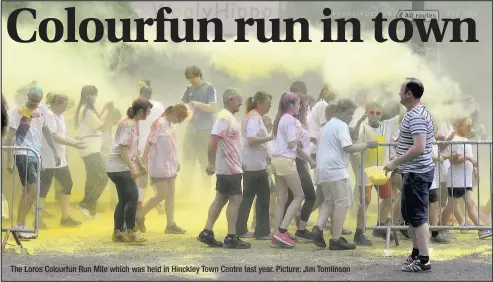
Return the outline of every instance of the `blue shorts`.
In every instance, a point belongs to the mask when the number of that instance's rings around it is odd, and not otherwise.
[[[429,190],[432,184],[434,176],[434,169],[424,173],[403,173],[403,178],[402,179],[403,183],[401,197],[401,211],[404,221],[414,227],[418,227],[423,224],[428,222]]]

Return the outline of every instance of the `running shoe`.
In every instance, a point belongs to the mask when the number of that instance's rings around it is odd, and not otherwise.
[[[92,216],[89,210],[86,208],[80,203],[76,205],[78,206],[78,207],[81,212],[84,216],[88,218],[92,218]]]
[[[165,232],[165,234],[183,234],[187,231],[177,226],[176,223],[174,223],[166,227]]]
[[[429,260],[428,262],[424,264],[418,259],[415,259],[411,264],[407,265],[404,265],[400,268],[405,272],[426,272],[431,271],[431,263]]]
[[[450,238],[449,238],[445,235],[443,233],[439,232],[437,236],[433,236],[431,237],[431,241],[435,243],[448,244],[450,243]]]
[[[329,249],[332,250],[348,250],[355,249],[356,247],[355,245],[348,242],[344,237],[340,237],[338,240],[330,239],[329,244]]]
[[[355,233],[353,240],[353,243],[357,245],[366,246],[372,246],[373,244],[373,242],[367,237],[365,233],[361,233],[359,234]]]
[[[81,222],[76,220],[69,216],[70,217],[68,217],[64,219],[62,218],[60,221],[60,226],[65,227],[74,227],[78,226],[82,224]]]
[[[278,230],[276,230],[273,237],[279,241],[289,246],[290,246],[294,247],[296,244],[295,240],[294,242],[290,235],[287,231],[283,233],[282,233]]]
[[[139,230],[135,227],[132,229],[127,231],[128,235],[131,240],[131,242],[140,243],[142,243],[148,240],[144,237],[142,235]]]
[[[310,240],[313,240],[315,238],[313,234],[305,229],[306,230],[297,230],[295,234],[295,237],[304,239],[312,241]]]
[[[199,241],[209,246],[210,247],[221,247],[223,246],[222,242],[219,242],[215,239],[213,230],[209,232],[205,231],[202,231],[197,238]]]
[[[232,235],[234,236],[227,236],[225,237],[223,246],[224,248],[241,249],[249,249],[251,246],[251,244],[247,242],[242,241],[237,235]]]
[[[313,239],[313,243],[318,247],[322,248],[326,248],[326,243],[323,237],[323,230],[319,230],[321,229],[317,226],[314,226],[312,229]]]
[[[478,231],[478,235],[479,239],[484,239],[488,237],[491,237],[493,234],[492,230],[480,230],[482,231]]]
[[[112,237],[112,241],[115,242],[130,242],[131,240],[129,236],[124,232],[119,231],[121,230],[115,230]]]
[[[274,248],[285,248],[290,249],[295,247],[292,246],[288,246],[290,245],[285,244],[278,240],[274,237],[272,237],[271,243],[271,247]]]
[[[449,239],[457,239],[457,236],[448,230],[443,230],[439,232],[445,237]]]
[[[37,238],[37,234],[33,233],[23,232],[17,232],[17,234],[18,238],[23,239],[33,239]],[[15,228],[15,229],[22,230],[27,230],[26,226],[22,224],[17,224]]]

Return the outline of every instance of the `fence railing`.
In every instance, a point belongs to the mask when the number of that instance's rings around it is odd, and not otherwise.
[[[5,248],[11,234],[17,245],[22,249],[19,233],[38,235],[39,202],[40,198],[40,183],[41,161],[40,155],[33,149],[28,147],[6,146],[2,146],[2,195],[7,194],[6,198],[8,202],[9,210],[9,219],[2,219],[2,232],[6,232],[2,245],[2,253]],[[14,216],[14,210],[18,207],[17,204],[22,204],[24,209],[25,216],[27,217],[27,210],[33,210],[29,208],[34,208],[34,223],[32,228],[28,228],[24,218],[23,226],[26,228],[18,228],[17,224],[19,215]],[[31,201],[27,196],[32,189],[35,189],[35,198],[33,203],[29,203]],[[7,167],[7,158],[13,158],[12,167]],[[11,183],[5,183],[10,181],[10,177],[5,174],[10,174],[12,181]],[[21,186],[21,189],[16,188],[17,185]],[[22,202],[16,202],[16,198],[20,198],[17,200]],[[19,178],[21,184],[17,183]],[[32,178],[35,172],[35,179]]]
[[[464,173],[464,184],[457,188],[472,188],[473,193],[477,193],[477,209],[478,219],[480,219],[480,211],[481,195],[480,191],[484,191],[485,186],[481,186],[480,170],[482,172],[486,169],[489,173],[489,196],[493,195],[493,180],[491,179],[493,175],[493,141],[438,141],[434,144],[439,147],[437,159],[440,160],[441,156],[456,157],[460,155],[466,155],[466,145],[474,146],[471,153],[474,155],[477,165],[474,174],[470,176],[465,164],[463,165]],[[399,222],[399,218],[394,218],[400,214],[400,194],[397,199],[393,193],[396,187],[400,191],[402,187],[402,182],[398,185],[394,185],[392,177],[389,181],[391,189],[390,198],[392,205],[390,216],[390,221],[384,225],[367,225],[367,218],[365,198],[366,186],[368,186],[368,180],[365,176],[365,150],[361,155],[357,178],[360,192],[360,202],[363,212],[363,230],[386,230],[386,236],[385,253],[388,254],[390,250],[390,234],[393,233],[396,245],[399,245],[397,230],[406,230],[410,227]],[[438,161],[438,165],[434,168],[438,171],[438,176],[437,183],[440,195],[438,196],[439,206],[439,225],[429,225],[431,231],[450,230],[491,230],[493,219],[493,203],[490,197],[490,211],[489,213],[490,221],[488,225],[456,225],[455,216],[455,204],[456,198],[447,196],[445,200],[452,201],[452,225],[448,225],[447,222],[441,222],[444,203],[444,198],[440,193],[448,193],[449,188],[455,189],[441,183],[446,183],[453,178],[454,173],[458,173],[456,168],[451,165],[442,173],[442,168],[444,161]],[[380,143],[374,152],[376,152],[376,161],[375,166],[382,166],[387,163],[378,159],[380,155],[380,150],[385,150],[389,159],[390,147],[398,145],[396,143]],[[480,147],[487,148],[489,160],[488,168],[484,167],[486,163],[481,161],[485,156],[484,152],[480,152]],[[467,223],[469,217],[466,200],[464,200],[464,221]],[[468,177],[472,177],[473,181],[473,187],[469,187],[468,183]],[[380,219],[380,201],[378,200],[377,218]],[[381,187],[372,183],[371,186],[376,188],[379,196]],[[460,148],[463,153],[459,154],[455,151]],[[442,178],[447,176],[447,180]]]

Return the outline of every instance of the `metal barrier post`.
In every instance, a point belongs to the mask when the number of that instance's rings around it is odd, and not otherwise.
[[[493,203],[492,199],[493,195],[493,179],[491,179],[491,176],[493,176],[493,144],[490,144],[489,148],[490,156],[490,168],[489,172],[490,178],[490,225],[493,225]]]
[[[4,251],[10,235],[12,235],[17,245],[22,249],[23,247],[18,235],[19,232],[26,233],[32,233],[36,235],[38,234],[39,203],[40,187],[40,181],[41,159],[39,153],[33,149],[28,147],[8,146],[2,146],[2,153],[6,152],[9,154],[13,154],[14,160],[12,171],[13,177],[12,190],[12,201],[10,205],[12,211],[11,214],[11,224],[10,228],[2,228],[2,232],[6,232],[5,238],[2,242],[2,252]],[[22,187],[26,192],[23,194],[27,195],[27,180],[29,158],[30,154],[35,158],[36,168],[37,172],[36,181],[36,190],[35,207],[34,229],[32,230],[27,229],[25,230],[18,229],[16,226],[14,228],[14,213],[13,211],[15,203],[15,179],[16,177],[15,172],[17,167],[16,162],[17,155],[14,154],[14,151],[25,151],[26,155],[26,167],[25,180],[26,185]],[[19,201],[24,201],[24,208],[28,209],[26,208],[26,198],[22,199],[19,199]]]
[[[396,231],[397,230],[408,230],[410,226],[405,226],[395,225],[392,214],[390,225],[382,226],[378,223],[377,226],[367,226],[366,218],[365,195],[365,183],[363,175],[364,171],[363,162],[364,164],[364,154],[362,151],[361,160],[362,165],[360,170],[361,176],[361,200],[363,208],[363,230],[386,230],[386,240],[385,253],[388,254],[390,246],[390,230]],[[490,221],[489,226],[468,226],[467,224],[463,226],[454,224],[454,212],[455,210],[454,197],[452,197],[452,226],[447,226],[446,222],[440,222],[442,217],[442,211],[440,211],[440,218],[438,226],[428,226],[432,229],[438,231],[443,230],[492,230],[493,214],[493,202],[490,197]],[[489,170],[490,174],[488,175],[493,175],[493,141],[477,141],[469,140],[467,141],[439,141],[434,144],[441,145],[448,145],[451,149],[453,145],[464,146],[469,144],[477,146],[477,152],[479,152],[479,145],[485,145],[489,148],[490,166]],[[478,198],[478,212],[479,214],[480,202],[479,190],[480,188],[480,176],[477,180]],[[449,169],[449,177],[452,178],[454,170],[452,164],[452,159],[450,159],[451,165]],[[439,182],[442,182],[440,170],[441,170],[441,164],[440,161],[437,169],[439,169],[438,178]],[[378,146],[393,146],[397,143],[379,143]],[[493,182],[490,178],[490,195],[493,196]],[[468,216],[467,209],[467,204],[465,199],[466,221]],[[476,169],[479,177],[479,165]],[[439,159],[441,154],[439,149],[438,153]],[[476,161],[479,163],[479,153]],[[452,150],[448,151],[451,155]],[[437,187],[437,189],[441,189],[441,187]],[[394,233],[397,239],[397,234]],[[396,246],[398,243],[396,239]],[[466,173],[464,178],[466,179]]]
[[[360,202],[362,207],[363,219],[363,234],[366,230],[366,212],[365,193],[365,184],[366,184],[363,177],[364,173],[364,152],[363,150],[360,154],[361,156],[360,161],[361,159],[360,166]]]

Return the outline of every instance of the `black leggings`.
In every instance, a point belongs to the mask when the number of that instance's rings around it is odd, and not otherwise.
[[[92,215],[96,214],[96,205],[97,201],[101,195],[105,188],[108,182],[108,178],[105,171],[105,164],[102,157],[101,153],[94,153],[84,157],[83,158],[86,170],[86,175],[85,194],[83,199],[80,204],[80,207],[87,208]]]
[[[301,212],[300,220],[307,222],[309,218],[313,208],[316,198],[315,189],[310,175],[306,165],[306,161],[298,158],[297,157],[296,162],[297,170],[301,181],[302,189],[304,193],[305,197]],[[288,190],[288,200],[285,209],[285,214],[288,207],[293,199],[293,195],[291,191],[292,190]]]
[[[270,191],[268,175],[266,169],[258,171],[244,171],[243,178],[243,198],[239,209],[236,227],[237,234],[241,235],[248,232],[247,222],[254,199],[257,197],[256,206],[256,225],[254,235],[256,237],[262,237],[270,234],[269,211]]]
[[[48,168],[41,171],[40,182],[40,198],[46,198],[49,191],[52,183],[53,177],[59,182],[62,187],[61,192],[65,195],[71,195],[71,191],[73,186],[73,182],[72,180],[70,171],[68,166],[58,168]]]
[[[118,196],[119,201],[115,208],[114,217],[114,229],[117,230],[123,231],[124,223],[125,223],[128,230],[135,228],[136,217],[136,213],[138,197],[138,193],[137,186],[135,180],[131,178],[130,171],[124,171],[122,172],[108,172],[107,175],[115,185],[117,190]]]

